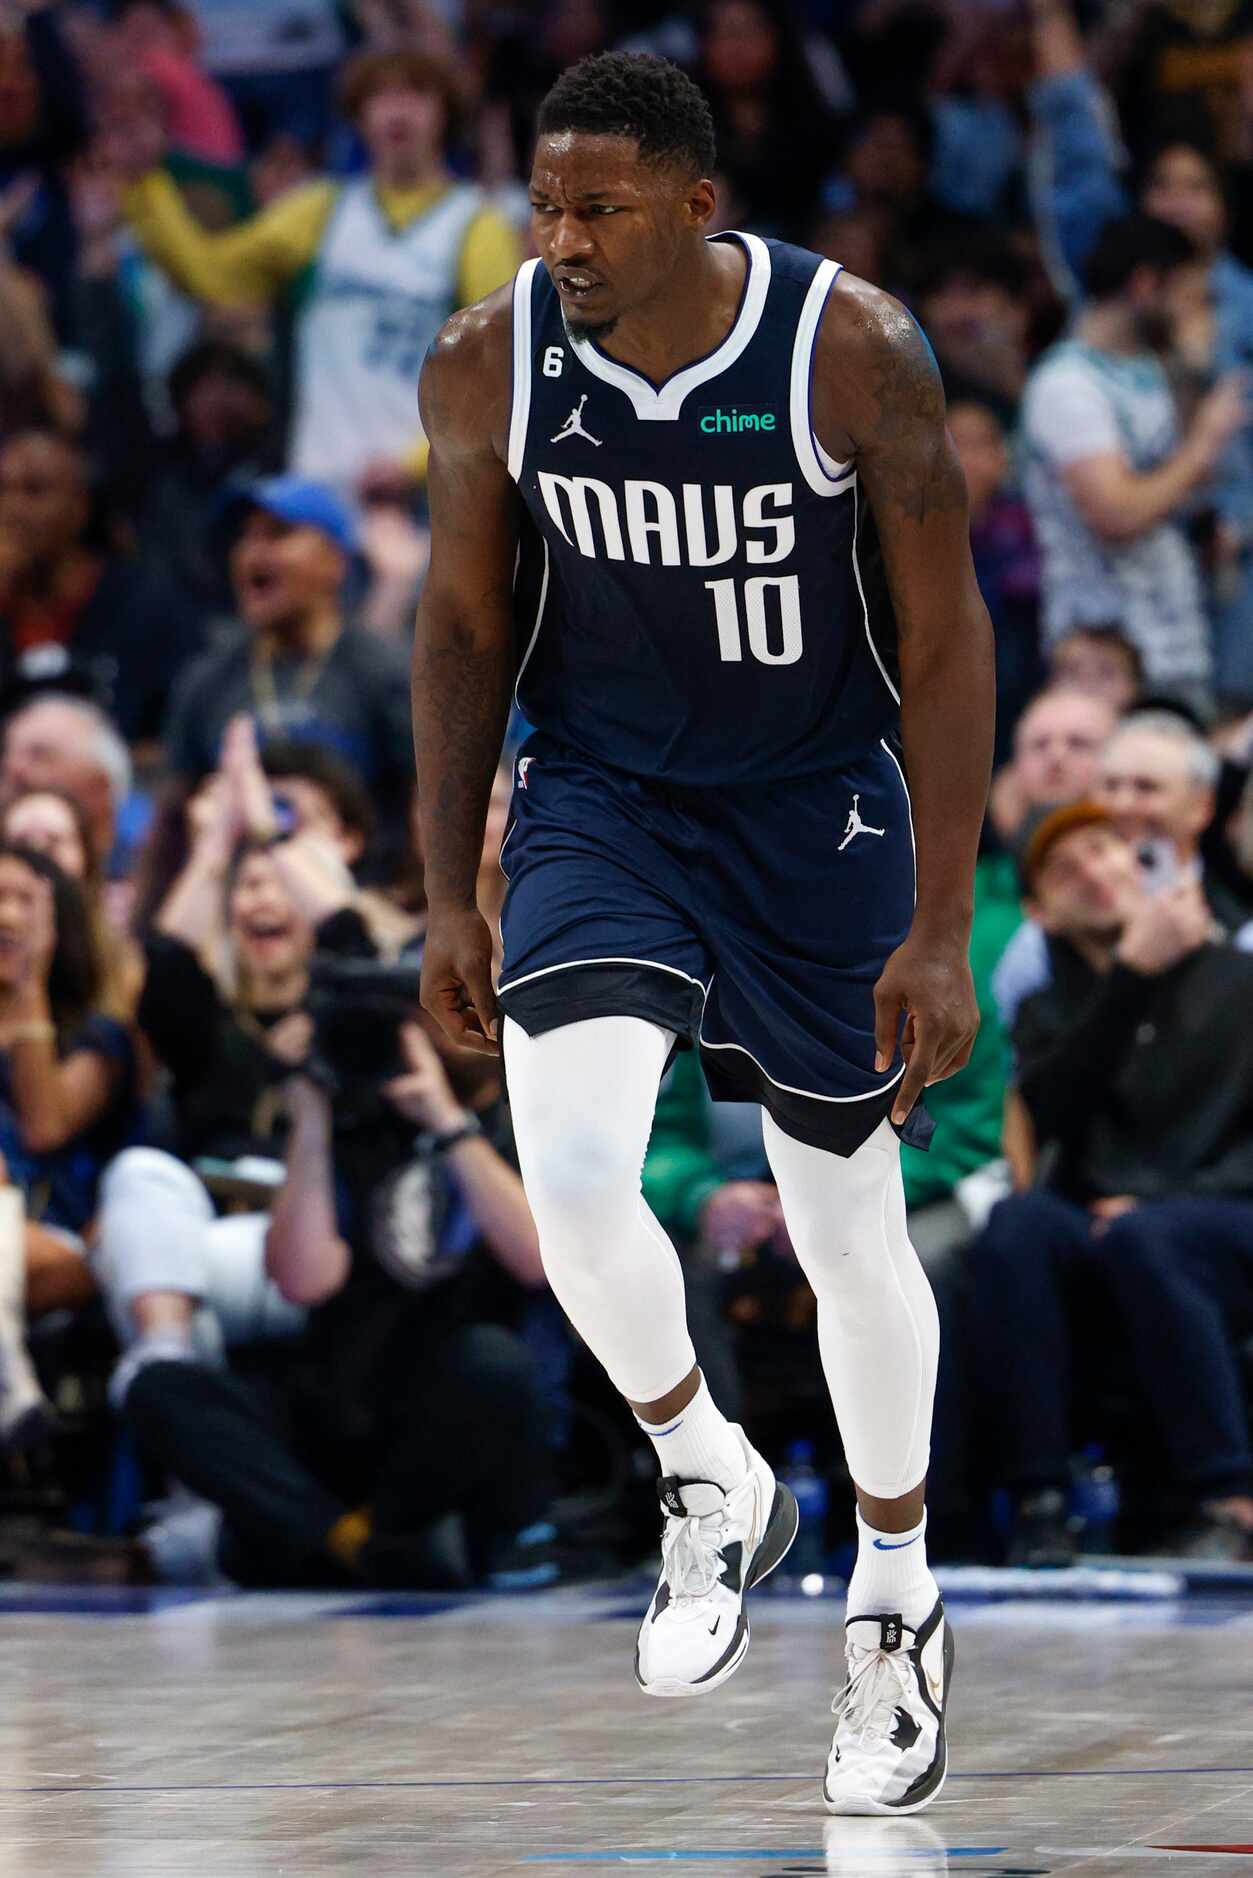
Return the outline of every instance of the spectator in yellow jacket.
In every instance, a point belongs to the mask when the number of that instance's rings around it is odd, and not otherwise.
[[[364,141],[370,164],[364,176],[343,181],[324,177],[292,189],[254,217],[218,233],[197,222],[161,163],[164,142],[158,125],[140,120],[110,131],[108,157],[125,184],[124,211],[145,251],[184,292],[213,306],[266,306],[288,290],[296,294],[294,405],[288,464],[298,475],[337,486],[345,496],[421,478],[427,453],[417,411],[417,374],[428,345],[450,313],[504,285],[520,262],[518,236],[476,185],[453,179],[444,157],[459,103],[452,76],[437,60],[413,50],[362,53],[345,70],[341,101]]]

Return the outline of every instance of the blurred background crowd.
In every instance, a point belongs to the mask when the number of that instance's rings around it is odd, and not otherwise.
[[[612,45],[665,53],[700,79],[719,128],[722,222],[813,246],[903,297],[934,345],[969,486],[975,561],[996,632],[1001,714],[971,953],[984,1024],[970,1068],[928,1096],[939,1128],[930,1154],[904,1150],[911,1221],[945,1324],[930,1506],[933,1555],[1041,1567],[1114,1551],[1253,1561],[1253,15],[1249,0],[620,0],[0,0],[0,1547],[10,1568],[275,1584],[520,1587],[633,1562],[653,1544],[652,1461],[546,1293],[496,1064],[453,1054],[414,1009],[425,910],[407,720],[407,645],[428,551],[416,375],[443,319],[506,281],[528,249],[526,179],[536,104],[565,64]],[[710,1107],[695,1061],[681,1057],[664,1090],[645,1172],[646,1195],[686,1262],[695,1344],[718,1400],[793,1481],[805,1509],[801,1569],[836,1565],[852,1499],[818,1366],[812,1300],[793,1257],[752,1110]],[[479,891],[487,915],[500,912],[509,765],[494,792]]]

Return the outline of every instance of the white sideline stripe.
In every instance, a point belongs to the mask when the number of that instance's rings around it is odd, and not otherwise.
[[[600,380],[622,391],[631,402],[636,418],[642,421],[671,421],[679,418],[686,395],[724,372],[738,360],[756,333],[766,301],[771,275],[770,253],[764,241],[754,234],[729,230],[714,239],[732,238],[741,242],[748,256],[748,273],[736,323],[716,351],[673,375],[658,389],[638,373],[605,355],[589,340],[570,334],[570,343],[583,366]]]
[[[538,970],[498,986],[498,993],[502,994],[524,984],[553,973],[583,966],[616,965],[645,967],[674,975],[699,988],[706,995],[707,989],[703,982],[680,970],[657,962],[634,958],[603,957],[576,960]]]
[[[512,313],[512,397],[508,441],[507,464],[509,476],[518,483],[522,473],[531,402],[531,370],[532,288],[535,271],[540,264],[536,258],[523,263],[514,279]]]
[[[853,466],[851,462],[836,463],[818,442],[813,429],[810,396],[813,354],[822,313],[831,289],[841,270],[840,264],[826,260],[817,269],[804,300],[794,339],[790,374],[789,407],[793,446],[799,467],[809,487],[820,496],[832,496],[849,486]]]
[[[890,694],[899,707],[901,701],[901,695],[887,672],[874,641],[870,625],[868,610],[857,551],[860,521],[860,506],[859,495],[855,489],[854,527],[852,557],[856,584],[862,607],[865,635],[875,663]],[[912,814],[911,810],[911,834],[912,830]]]

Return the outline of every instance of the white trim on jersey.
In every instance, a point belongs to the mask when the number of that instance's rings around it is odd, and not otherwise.
[[[520,481],[524,460],[531,401],[532,359],[532,290],[535,271],[541,264],[537,258],[523,262],[514,278],[512,310],[512,397],[508,439],[507,464],[509,474],[515,482]]]
[[[508,825],[497,860],[499,871],[508,883],[510,877],[503,865],[503,856],[509,842],[517,827],[517,822],[516,818]]]
[[[540,969],[498,986],[498,996],[522,985],[556,972],[574,968],[606,965],[617,966],[635,966],[653,969],[679,977],[698,988],[707,996],[707,987],[698,979],[676,968],[653,961],[634,958],[603,957],[594,959],[580,959]]]
[[[761,1074],[772,1086],[780,1091],[827,1103],[849,1103],[881,1096],[894,1086],[903,1077],[906,1067],[903,1063],[898,1073],[873,1089],[854,1095],[838,1096],[821,1094],[781,1083],[770,1075],[755,1055],[744,1046],[733,1042],[714,1043],[705,1038],[702,1031],[698,1035],[697,1041],[700,1048],[713,1051],[724,1050],[735,1050],[747,1056]]]
[[[881,746],[892,762],[898,773],[905,796],[915,867],[915,900],[916,898],[916,842],[912,809],[912,799],[902,767],[892,749],[885,739],[880,739]]]
[[[897,705],[901,704],[901,695],[885,667],[874,640],[870,625],[868,608],[861,573],[858,555],[858,541],[860,525],[860,503],[857,482],[854,477],[854,526],[852,548],[852,562],[858,592],[862,606],[865,635],[875,663],[886,686]]]
[[[727,236],[742,243],[748,255],[748,272],[741,304],[735,322],[723,342],[705,358],[687,366],[656,387],[638,373],[604,354],[590,341],[569,333],[571,344],[582,365],[597,378],[623,392],[631,402],[636,418],[642,421],[676,421],[688,394],[726,371],[738,360],[755,334],[763,312],[771,278],[770,251],[762,239],[750,233],[727,231]]]
[[[515,682],[514,695],[515,706],[521,710],[518,692],[524,674],[537,642],[545,610],[548,590],[550,567],[548,542],[546,537],[542,537],[544,558],[540,589],[533,629],[519,668]]]
[[[842,269],[840,264],[825,259],[818,267],[805,297],[794,338],[790,383],[790,415],[793,444],[799,466],[810,489],[821,497],[834,496],[851,486],[856,474],[851,461],[838,464],[818,441],[813,428],[811,405],[811,387],[814,349],[821,318],[830,290]]]

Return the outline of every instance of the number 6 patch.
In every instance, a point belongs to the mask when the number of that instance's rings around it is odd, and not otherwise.
[[[565,356],[564,348],[558,345],[551,345],[544,350],[542,365],[542,374],[549,378],[559,378],[563,373]]]

